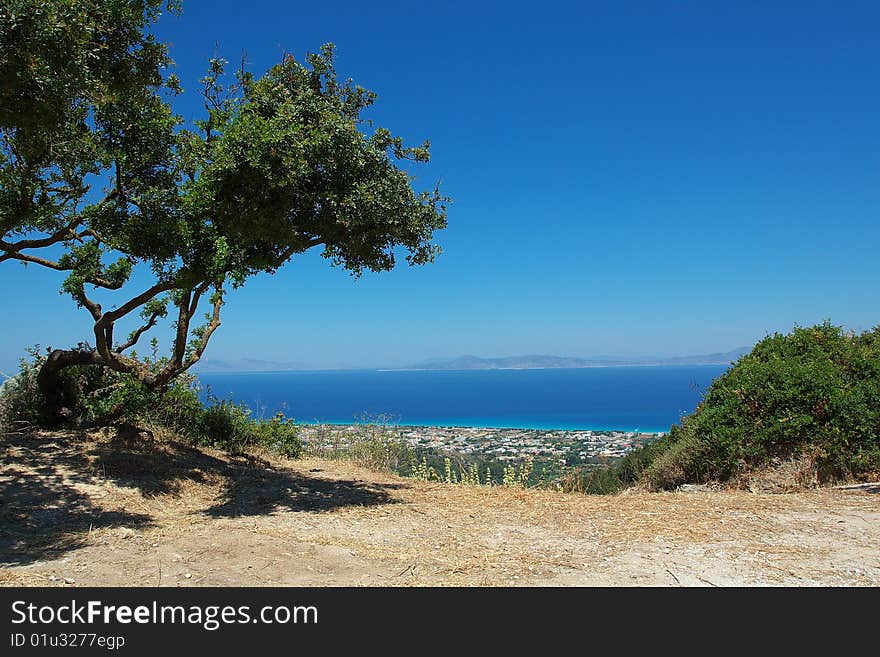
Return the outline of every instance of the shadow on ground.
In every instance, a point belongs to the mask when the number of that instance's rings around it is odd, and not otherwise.
[[[83,545],[90,529],[121,527],[140,528],[154,524],[153,517],[113,507],[112,494],[102,498],[105,482],[139,490],[144,497],[180,494],[192,483],[211,485],[220,492],[202,513],[212,517],[231,517],[268,514],[278,511],[311,512],[396,503],[392,492],[402,484],[379,484],[350,480],[337,480],[305,475],[251,455],[218,457],[178,442],[154,440],[149,432],[127,429],[97,440],[78,432],[43,433],[35,435],[8,435],[0,439],[0,447],[6,451],[0,469],[0,565],[19,565],[56,557]]]
[[[227,483],[224,499],[204,512],[213,517],[232,517],[246,515],[260,515],[278,510],[301,511],[330,511],[346,507],[363,507],[397,503],[390,491],[404,488],[399,484],[380,484],[349,480],[339,480],[300,475],[289,470],[276,468],[264,461],[251,457],[235,464]]]
[[[25,436],[5,436],[0,443],[5,452],[0,469],[0,566],[22,565],[45,559],[51,559],[85,544],[88,532],[94,529],[118,527],[144,527],[152,522],[148,516],[119,509],[106,508],[84,487],[99,483],[87,467],[77,439],[55,443],[54,436],[41,439]]]

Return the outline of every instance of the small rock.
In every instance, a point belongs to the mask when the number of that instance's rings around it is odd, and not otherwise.
[[[713,491],[709,486],[701,484],[684,484],[678,487],[679,492],[692,493],[709,493]]]
[[[76,583],[75,579],[69,577],[65,577],[67,578],[64,578],[64,583],[69,584],[74,584]]]
[[[192,574],[191,573],[188,573],[184,574],[184,576],[185,579],[190,579],[192,578]]]

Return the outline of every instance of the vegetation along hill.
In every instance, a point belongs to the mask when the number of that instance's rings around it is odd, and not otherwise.
[[[654,489],[671,489],[686,483],[730,482],[769,467],[786,467],[800,485],[838,480],[875,478],[880,471],[880,327],[860,334],[847,333],[841,328],[827,323],[767,337],[710,386],[702,403],[664,438],[629,455],[611,470],[590,475],[593,488],[610,489],[640,483]]]
[[[401,369],[420,370],[462,370],[507,369],[574,368],[651,365],[712,365],[717,364],[726,365],[736,360],[749,351],[749,348],[740,348],[728,352],[700,355],[672,357],[647,357],[633,358],[609,356],[601,356],[588,358],[548,355],[529,355],[492,358],[483,358],[471,355],[466,355],[448,360],[434,360],[412,365]]]

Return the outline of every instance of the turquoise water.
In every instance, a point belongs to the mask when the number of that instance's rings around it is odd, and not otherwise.
[[[708,365],[526,370],[435,371],[382,371],[372,370],[238,373],[203,373],[198,377],[213,395],[246,403],[258,416],[269,417],[279,411],[302,422],[347,423],[383,416],[401,425],[500,427],[548,429],[638,430],[645,432],[664,431],[694,409],[711,381],[726,370],[726,366]]]

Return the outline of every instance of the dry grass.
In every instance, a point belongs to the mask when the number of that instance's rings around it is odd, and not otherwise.
[[[264,454],[233,457],[142,434],[44,434],[8,438],[0,481],[0,564],[0,585],[61,583],[66,577],[80,584],[137,585],[297,585],[446,585],[637,584],[666,585],[785,584],[880,585],[880,497],[865,492],[823,489],[779,495],[735,491],[656,493],[638,491],[614,496],[588,496],[550,491],[427,483],[369,470],[351,463],[310,458],[294,462]]]

